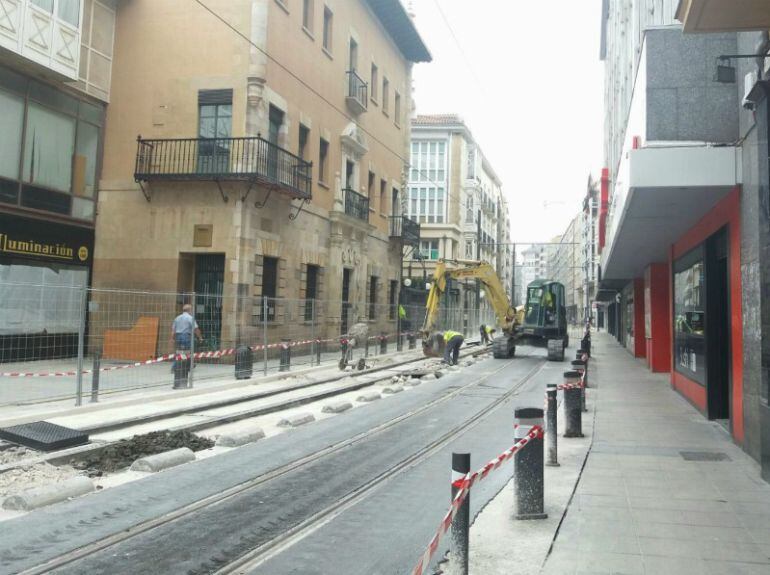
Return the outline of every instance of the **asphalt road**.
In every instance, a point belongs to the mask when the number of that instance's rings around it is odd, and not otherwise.
[[[14,573],[256,477],[272,469],[367,430],[457,389],[473,378],[485,378],[480,383],[422,413],[234,497],[133,538],[60,569],[54,573],[156,573],[185,573],[193,575],[213,572],[249,550],[271,540],[383,474],[502,396],[535,368],[542,367],[519,391],[430,457],[372,490],[366,497],[252,571],[261,574],[392,574],[409,572],[432,535],[448,505],[451,451],[471,451],[474,469],[512,445],[513,408],[517,405],[542,406],[545,383],[558,381],[564,364],[544,364],[544,351],[524,347],[513,361],[488,359],[410,391],[292,431],[252,445],[0,524],[0,573]],[[508,481],[512,471],[509,463],[473,489],[471,501],[473,515]]]

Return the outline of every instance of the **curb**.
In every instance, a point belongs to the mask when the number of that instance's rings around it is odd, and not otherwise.
[[[324,413],[340,413],[352,408],[353,406],[351,402],[342,400],[343,401],[339,401],[330,403],[323,406],[322,411]]]
[[[17,494],[6,497],[2,505],[2,509],[28,511],[78,497],[94,491],[94,485],[88,477],[78,476],[60,482],[42,487],[25,490]]]
[[[194,452],[186,447],[181,448],[137,459],[130,467],[130,471],[156,472],[185,463],[196,460]]]
[[[315,421],[315,417],[309,413],[301,413],[299,414],[291,415],[281,420],[278,424],[279,427],[296,427]]]

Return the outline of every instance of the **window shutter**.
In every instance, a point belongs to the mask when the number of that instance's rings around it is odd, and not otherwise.
[[[233,89],[218,89],[216,90],[200,90],[198,93],[198,105],[227,105],[232,103]]]

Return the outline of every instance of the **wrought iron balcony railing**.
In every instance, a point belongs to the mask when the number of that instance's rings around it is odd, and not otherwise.
[[[351,189],[345,188],[343,192],[345,196],[345,213],[350,216],[355,217],[363,221],[368,222],[369,220],[369,199]]]
[[[355,112],[360,113],[365,112],[368,107],[368,84],[353,70],[347,71],[348,81],[348,86],[346,98],[348,104]]]
[[[170,181],[191,180],[214,180],[218,181],[235,180],[252,181],[274,187],[296,198],[311,199],[312,164],[261,137],[227,138],[143,139],[140,135],[137,139],[137,151],[134,176],[136,181],[166,180]]]
[[[391,238],[397,238],[401,239],[404,245],[418,246],[420,239],[420,224],[403,215],[401,216],[390,216],[390,232],[389,234]]]

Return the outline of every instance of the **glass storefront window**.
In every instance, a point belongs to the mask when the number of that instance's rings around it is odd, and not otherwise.
[[[24,154],[23,180],[30,183],[37,184],[66,192],[70,190],[72,171],[72,158],[74,150],[75,119],[31,103],[28,108]]]
[[[17,96],[0,91],[0,109],[2,113],[0,117],[0,134],[2,134],[3,144],[0,148],[0,177],[18,180],[19,165],[21,149],[24,109],[24,100]]]
[[[76,288],[86,286],[88,279],[88,268],[79,266],[35,264],[20,260],[0,263],[0,300],[5,303],[0,309],[0,335],[77,333],[80,323],[82,294]]]
[[[64,92],[33,80],[29,80],[0,67],[0,133],[2,137],[0,145],[0,202],[51,212],[80,219],[93,220],[94,208],[91,202],[73,201],[73,197],[95,200],[96,193],[99,146],[105,108],[78,99]]]
[[[690,379],[702,384],[706,385],[706,371],[705,294],[705,281],[703,251],[701,246],[675,262],[674,269],[674,365],[676,370]]]

